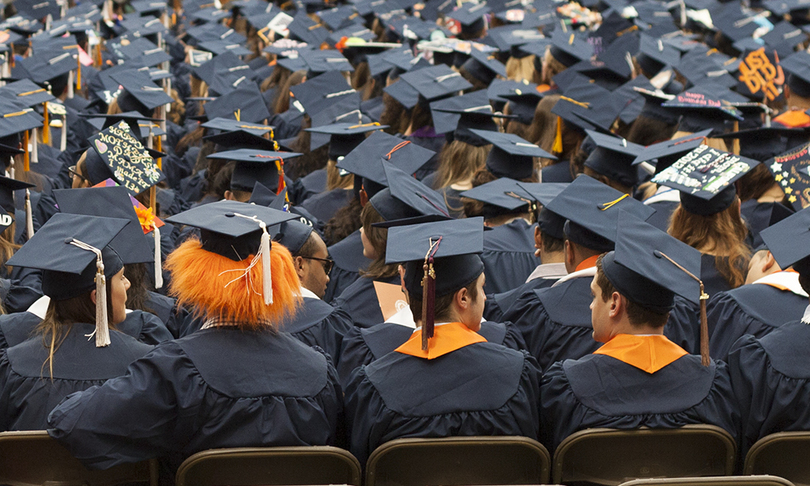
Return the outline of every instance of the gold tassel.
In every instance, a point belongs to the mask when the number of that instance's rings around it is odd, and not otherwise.
[[[552,152],[556,154],[560,154],[563,152],[562,133],[562,120],[560,116],[557,116],[556,132],[554,142],[552,148]]]
[[[30,169],[30,165],[29,142],[29,131],[25,130],[23,133],[23,137],[24,159],[24,171],[28,172]]]
[[[43,102],[44,110],[44,116],[43,139],[43,143],[49,145],[50,145],[50,125],[49,121],[48,102]]]
[[[77,93],[81,90],[81,58],[77,50],[77,66],[76,85],[75,89]]]

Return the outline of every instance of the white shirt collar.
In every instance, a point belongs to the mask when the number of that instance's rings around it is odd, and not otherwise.
[[[595,266],[589,267],[582,270],[576,271],[569,274],[561,278],[554,283],[551,287],[555,287],[560,284],[564,282],[575,278],[586,277],[592,277],[596,275],[596,268]]]
[[[308,289],[302,286],[300,290],[301,292],[301,296],[305,298],[321,299],[318,296]]]
[[[802,323],[806,324],[810,324],[810,305],[808,305],[801,320]]]
[[[537,266],[527,279],[526,282],[540,278],[549,279],[558,279],[564,277],[567,273],[564,263],[548,263],[546,264],[542,264]]]

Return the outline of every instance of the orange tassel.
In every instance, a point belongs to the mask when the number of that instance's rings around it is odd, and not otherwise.
[[[195,315],[206,318],[219,318],[241,322],[250,329],[260,329],[268,326],[277,328],[284,318],[294,314],[301,302],[300,283],[290,252],[280,244],[273,244],[271,250],[273,303],[266,306],[262,293],[262,266],[260,261],[252,267],[246,277],[237,278],[250,266],[253,254],[239,262],[203,249],[199,240],[193,239],[185,242],[170,254],[165,263],[165,268],[172,276],[170,294],[178,299],[178,304],[195,309]]]
[[[43,103],[44,108],[43,135],[43,143],[50,145],[50,126],[49,121],[48,102]]]
[[[99,69],[101,69],[101,67],[103,63],[102,48],[100,42],[96,47],[96,52],[95,67]]]
[[[279,176],[277,195],[281,193],[286,187],[284,176],[283,160],[279,158],[276,161],[276,165]]]
[[[27,172],[30,170],[30,156],[28,148],[29,146],[29,131],[25,130],[23,133],[23,138],[24,160],[24,171]]]
[[[77,67],[76,84],[76,88],[75,88],[77,92],[81,90],[81,69],[82,65],[81,64],[80,55],[77,54]]]
[[[556,132],[554,142],[552,148],[552,152],[556,154],[560,154],[563,152],[562,133],[562,120],[560,116],[557,116]]]
[[[156,150],[162,152],[162,141],[161,137],[157,137],[156,142]],[[157,158],[156,161],[158,168],[162,170],[162,158]]]

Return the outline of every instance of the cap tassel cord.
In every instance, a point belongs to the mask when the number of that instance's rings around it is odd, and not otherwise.
[[[75,87],[76,92],[82,91],[81,90],[81,66],[82,68],[81,60],[81,56],[77,54],[77,64],[76,85],[76,89]]]
[[[708,330],[706,305],[709,295],[705,293],[704,284],[699,278],[661,251],[656,250],[655,254],[660,255],[699,283],[700,287],[700,347],[702,366],[708,366],[711,362],[709,347],[709,335]]]
[[[30,198],[30,190],[26,188],[25,195],[25,204],[26,224],[27,238],[30,240],[34,235],[34,231],[32,213],[32,206]]]
[[[394,152],[403,148],[407,145],[411,143],[411,141],[403,141],[394,146],[386,155],[386,160],[391,160],[391,156],[392,156]]]
[[[557,116],[556,131],[555,137],[552,148],[552,152],[560,155],[563,151],[562,134],[562,120],[560,116]]]
[[[48,103],[44,101],[43,105],[44,109],[43,133],[43,143],[50,145],[50,127],[49,116]]]
[[[271,305],[273,302],[272,277],[271,270],[271,254],[270,256],[271,246],[270,237],[268,232],[266,223],[262,221],[255,216],[250,217],[239,213],[233,215],[256,222],[262,230],[260,248],[257,254],[246,271],[246,276],[255,264],[260,258],[262,265],[262,294],[264,298],[265,305]]]
[[[284,166],[283,159],[277,158],[275,162],[278,174],[279,174],[278,189],[276,195],[280,194],[286,187],[285,177],[284,172]]]
[[[426,254],[423,266],[422,295],[422,351],[428,351],[429,338],[434,336],[435,312],[435,271],[433,266],[434,258],[442,238],[440,236],[436,242],[431,241],[430,246]]]
[[[604,211],[611,208],[627,197],[629,197],[629,194],[623,194],[623,195],[616,199],[612,201],[598,205],[597,207],[601,210]]]
[[[97,269],[95,278],[96,288],[96,324],[95,331],[85,337],[92,338],[95,334],[95,339],[96,347],[104,347],[110,344],[110,340],[107,311],[107,299],[105,269],[101,250],[74,238],[69,243],[83,250],[92,251],[96,256],[96,265]]]
[[[159,228],[153,220],[154,233],[153,231],[154,243],[154,262],[155,272],[154,276],[155,280],[155,288],[159,289],[163,287],[162,266],[161,237]]]
[[[66,149],[67,127],[67,119],[66,114],[62,116],[62,126],[60,134],[61,135],[60,146],[60,151],[64,152]]]

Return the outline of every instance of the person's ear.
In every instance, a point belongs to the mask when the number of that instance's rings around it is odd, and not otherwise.
[[[536,257],[540,257],[540,254],[543,246],[542,233],[539,226],[535,226],[534,231],[534,243],[536,249],[534,253]]]
[[[359,192],[359,198],[361,206],[361,207],[365,207],[369,200],[368,194],[365,190],[364,188],[361,188]]]
[[[96,291],[95,289],[91,291],[90,296],[91,300],[95,306],[96,302]]]
[[[620,293],[614,291],[611,296],[610,303],[609,312],[609,316],[613,318],[617,318],[624,308],[626,303]]]
[[[768,250],[764,259],[761,270],[763,274],[767,272],[772,270],[774,266],[778,266],[772,253]]]
[[[576,260],[576,252],[573,246],[569,240],[565,240],[564,244],[565,256],[565,260],[566,264],[573,268],[575,266],[574,263]]]
[[[230,190],[226,190],[224,194],[224,199],[232,201],[235,200],[234,194]]]
[[[304,274],[304,268],[303,264],[304,262],[304,258],[300,256],[296,256],[295,258],[294,256],[294,265],[297,273],[299,277],[299,279],[303,280]]]
[[[470,296],[468,292],[466,287],[461,289],[456,293],[455,298],[456,302],[461,310],[466,310],[470,305]]]

